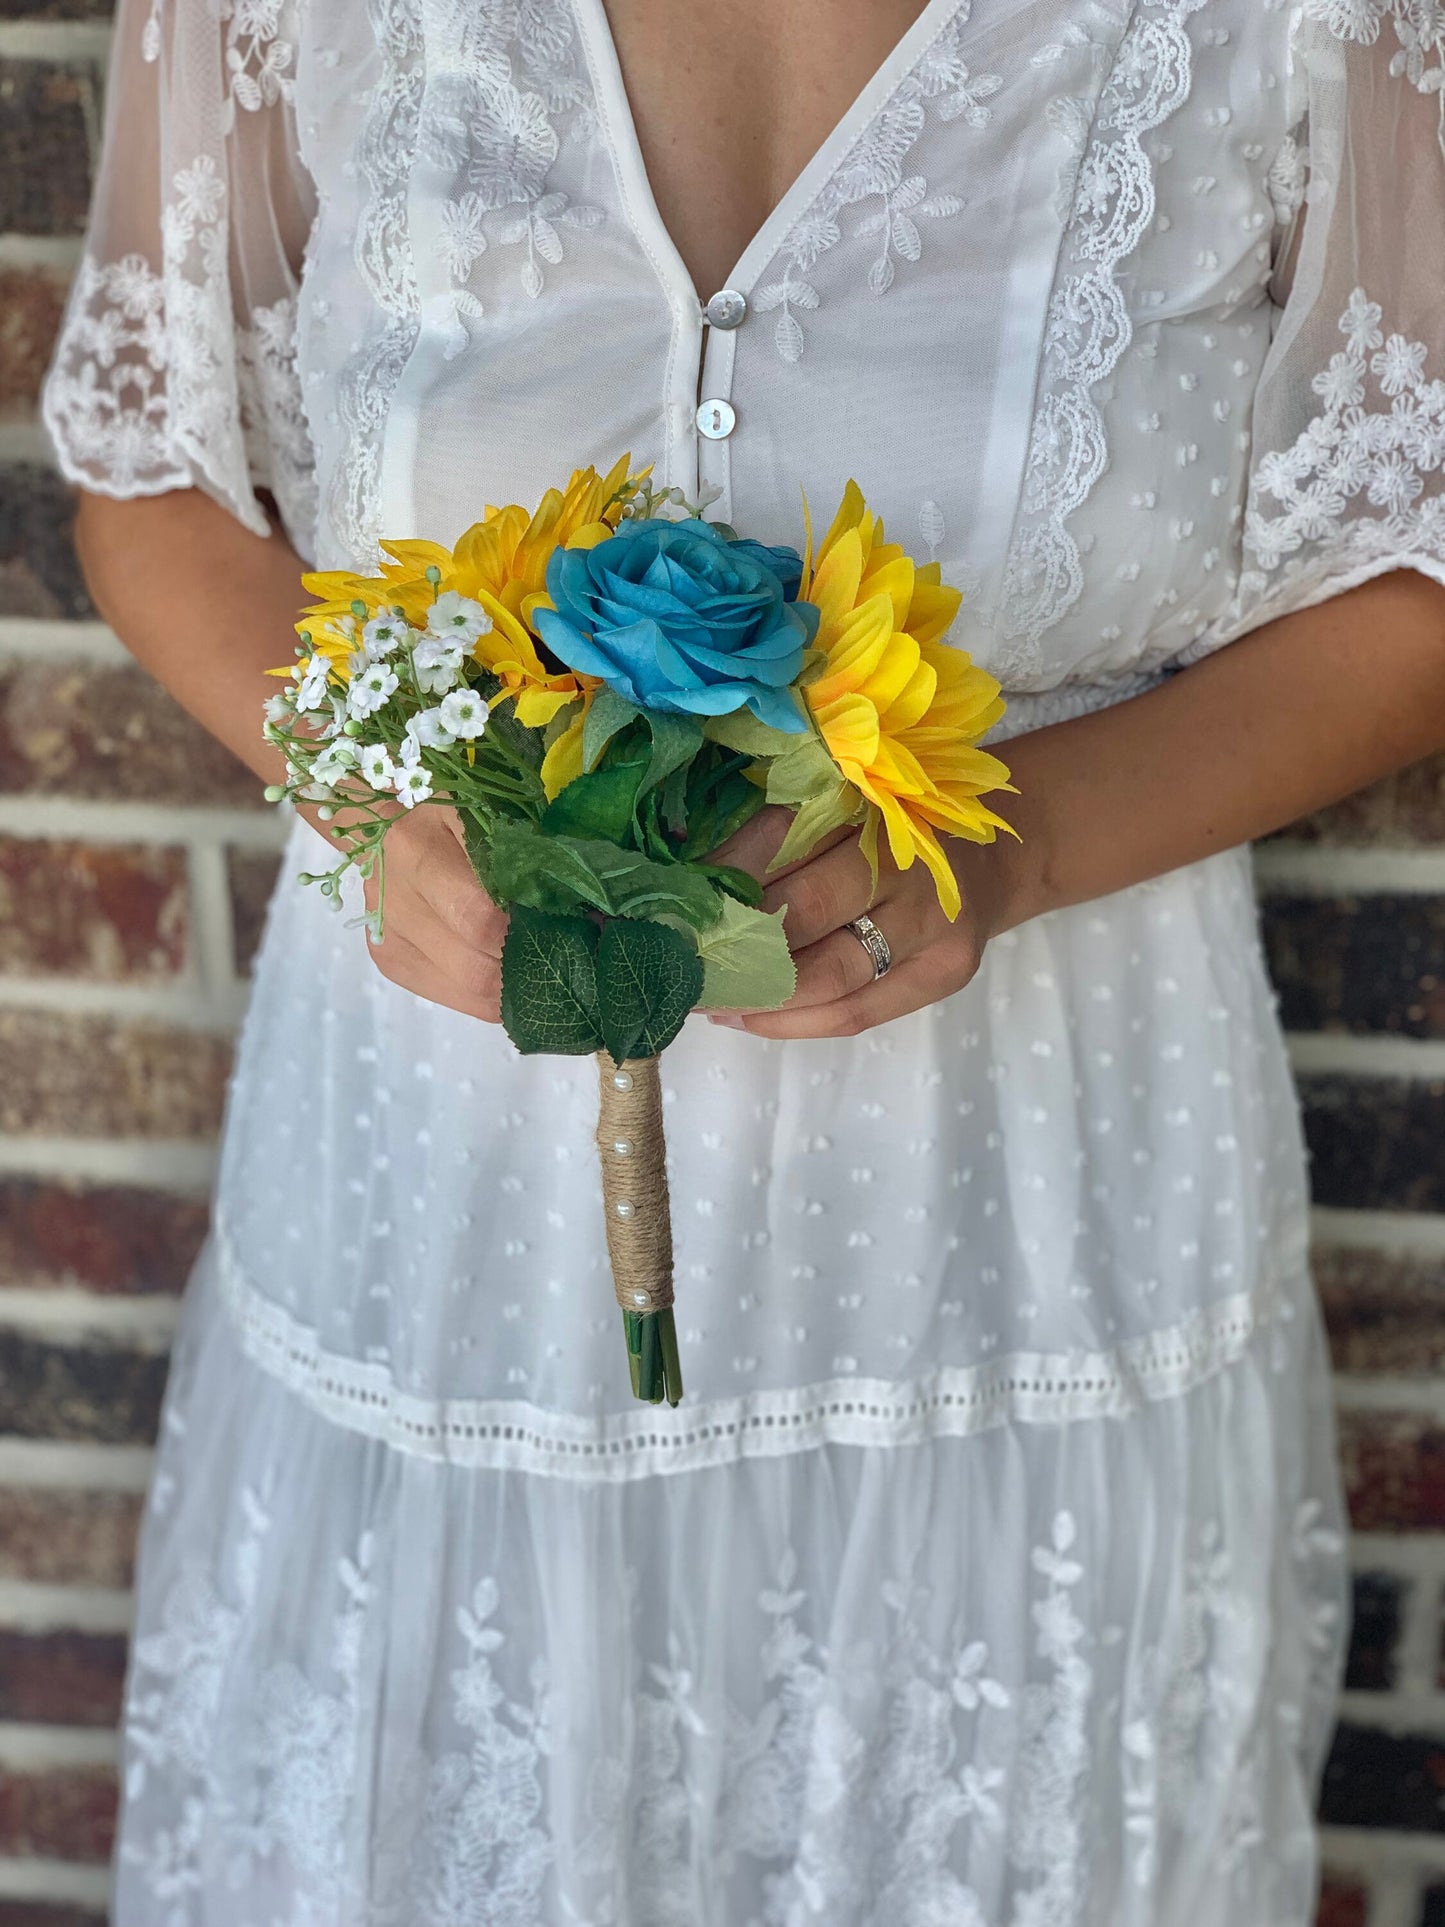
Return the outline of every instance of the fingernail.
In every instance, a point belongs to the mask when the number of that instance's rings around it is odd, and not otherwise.
[[[739,1015],[728,1013],[710,1014],[709,1020],[713,1025],[741,1030],[745,1028],[744,1019]]]

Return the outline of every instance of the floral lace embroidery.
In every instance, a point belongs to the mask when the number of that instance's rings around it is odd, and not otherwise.
[[[368,0],[371,22],[382,63],[357,145],[356,162],[369,191],[358,224],[354,253],[360,275],[383,317],[381,329],[350,356],[337,375],[336,409],[344,440],[340,457],[335,463],[328,492],[328,521],[355,564],[368,567],[377,557],[380,472],[383,439],[391,401],[416,342],[421,319],[409,228],[407,190],[416,155],[424,80],[419,0]]]
[[[1338,326],[1346,344],[1312,380],[1323,408],[1289,448],[1266,454],[1255,469],[1255,497],[1246,516],[1245,544],[1254,567],[1241,578],[1242,601],[1294,590],[1305,573],[1336,575],[1372,561],[1445,552],[1445,489],[1427,490],[1426,477],[1445,474],[1445,378],[1426,378],[1427,345],[1383,330],[1383,308],[1356,287]],[[1267,514],[1261,499],[1269,496],[1282,506],[1277,514]],[[1278,585],[1267,579],[1279,571]]]
[[[1404,78],[1422,94],[1440,97],[1440,144],[1445,152],[1445,7],[1437,0],[1304,0],[1304,16],[1322,21],[1337,37],[1365,45],[1375,45],[1387,20],[1393,25],[1398,47],[1390,59],[1391,76]]]
[[[234,124],[236,106],[252,112],[293,95],[294,38],[282,37],[281,20],[287,0],[218,0],[217,15],[227,23],[224,61],[228,78],[227,98],[222,111],[221,132],[229,132]],[[162,12],[167,0],[153,0],[142,35],[141,50],[144,61],[156,62],[162,48]]]
[[[291,297],[252,312],[250,328],[238,328],[233,319],[227,260],[227,189],[214,160],[205,154],[175,176],[161,223],[162,267],[158,274],[139,253],[102,265],[87,254],[81,265],[44,403],[45,420],[68,478],[119,496],[192,486],[198,474],[211,482],[248,527],[264,532],[266,521],[251,495],[247,476],[274,489],[286,520],[299,542],[308,541],[316,518],[311,452],[296,365],[295,305]]]
[[[1084,583],[1079,548],[1066,525],[1093,489],[1107,462],[1104,422],[1092,390],[1113,372],[1132,340],[1132,323],[1116,269],[1134,251],[1155,213],[1153,170],[1141,136],[1166,122],[1189,99],[1193,54],[1184,22],[1205,0],[1143,0],[1103,90],[1092,138],[1072,177],[1072,218],[1046,328],[1041,389],[1027,461],[1021,523],[1007,563],[1000,636],[1015,645],[993,668],[1005,681],[1026,680],[1038,641],[1077,601]]]
[[[256,1598],[262,1550],[272,1520],[264,1497],[247,1487],[239,1496],[245,1525],[230,1554],[230,1584],[223,1589],[204,1569],[187,1569],[175,1582],[162,1608],[160,1629],[136,1641],[127,1709],[126,1798],[140,1801],[153,1774],[175,1782],[177,1823],[144,1841],[125,1839],[120,1850],[177,1927],[190,1918],[186,1896],[204,1896],[219,1856],[231,1881],[280,1854],[315,1896],[342,1897],[344,1821],[356,1776],[362,1641],[371,1595],[371,1541],[364,1535],[354,1558],[341,1559],[336,1574],[339,1602],[331,1634],[333,1686],[324,1690],[291,1663],[278,1663],[247,1687],[253,1738],[244,1759],[217,1758],[215,1734]]]
[[[752,305],[758,313],[777,313],[773,341],[786,362],[797,363],[804,353],[805,337],[799,314],[817,311],[821,296],[806,274],[843,238],[843,211],[875,198],[880,204],[852,227],[853,237],[881,243],[868,271],[868,287],[880,296],[894,283],[898,264],[919,261],[924,243],[923,223],[954,217],[966,204],[957,193],[930,193],[925,175],[905,172],[905,163],[925,131],[930,103],[940,119],[983,128],[991,118],[990,99],[1004,83],[998,74],[972,73],[960,50],[961,34],[971,12],[971,0],[964,0],[950,22],[852,146],[824,190],[785,236],[780,251],[783,275],[757,289]]]

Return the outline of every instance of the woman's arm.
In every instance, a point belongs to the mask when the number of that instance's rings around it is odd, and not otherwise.
[[[303,565],[281,535],[257,537],[198,490],[180,490],[153,497],[118,501],[83,493],[75,531],[80,558],[95,604],[134,657],[216,738],[268,783],[284,780],[284,758],[262,738],[262,704],[278,687],[264,672],[291,660]],[[370,951],[383,976],[431,1000],[492,1022],[499,1019],[500,953],[506,920],[480,889],[465,855],[455,814],[431,805],[413,812],[387,834],[386,940]]]
[[[1003,750],[1020,793],[999,803],[1021,836],[988,846],[948,845],[963,888],[964,912],[953,926],[943,918],[922,865],[903,875],[886,867],[871,912],[891,945],[896,967],[875,985],[864,948],[843,926],[869,908],[869,873],[854,841],[840,843],[769,885],[767,908],[783,907],[799,968],[798,996],[784,1011],[723,1020],[771,1038],[852,1034],[947,996],[972,978],[987,940],[1042,912],[1098,897],[1258,837],[1445,746],[1445,589],[1413,571],[1402,569],[1312,609],[1267,624],[1144,696],[1013,741]],[[769,811],[740,835],[730,856],[761,874],[782,833]]]

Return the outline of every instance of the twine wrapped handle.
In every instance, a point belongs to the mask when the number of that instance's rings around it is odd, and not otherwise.
[[[666,1171],[659,1061],[655,1056],[618,1065],[604,1049],[596,1053],[599,1076],[599,1115],[596,1139],[601,1167],[607,1240],[617,1301],[623,1313],[634,1394],[649,1402],[679,1403],[682,1389],[674,1316],[672,1227]]]

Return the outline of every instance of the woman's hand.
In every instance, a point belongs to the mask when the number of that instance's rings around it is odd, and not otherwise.
[[[433,1002],[493,1024],[500,1021],[501,952],[508,920],[480,887],[465,852],[460,823],[452,808],[430,803],[418,807],[388,831],[385,842],[384,934],[380,943],[369,943],[370,955],[384,978]],[[366,906],[375,909],[378,891],[375,875],[366,884]]]
[[[785,911],[784,927],[797,967],[797,989],[787,1005],[776,1011],[716,1015],[712,1021],[765,1037],[784,1039],[852,1036],[937,1001],[966,986],[977,971],[986,942],[1003,927],[1004,878],[998,845],[982,847],[950,840],[944,844],[962,885],[963,909],[951,923],[940,908],[932,876],[920,861],[901,873],[882,849],[876,893],[856,832],[842,833],[801,863],[768,876],[766,868],[782,842],[791,815],[770,807],[759,813],[716,857],[756,875],[765,884],[764,909]],[[870,915],[888,942],[892,960],[888,973],[875,980],[873,962],[859,937],[845,926],[864,914]]]

